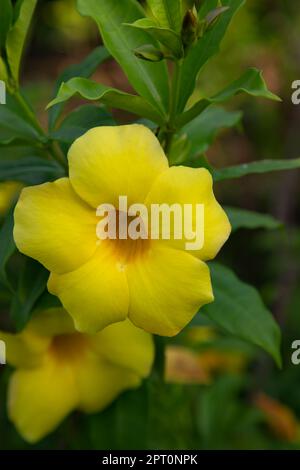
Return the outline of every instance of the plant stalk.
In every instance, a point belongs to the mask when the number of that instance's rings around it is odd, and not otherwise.
[[[39,123],[33,111],[19,90],[16,90],[13,95],[16,100],[25,114],[31,124],[42,137],[46,140],[42,143],[48,148],[52,157],[66,170],[69,168],[63,154],[59,152],[53,141],[49,144],[49,140],[44,130]]]

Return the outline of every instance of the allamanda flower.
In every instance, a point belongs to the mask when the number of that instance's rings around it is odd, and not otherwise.
[[[112,323],[121,321],[128,317],[135,325],[151,333],[169,336],[177,334],[192,318],[201,306],[214,300],[208,267],[204,261],[214,258],[230,234],[230,226],[227,216],[214,197],[211,176],[207,170],[184,167],[169,167],[167,159],[157,139],[149,129],[140,125],[122,126],[93,128],[74,142],[69,151],[69,178],[62,178],[54,182],[24,189],[16,206],[14,235],[17,246],[21,252],[40,261],[51,273],[48,283],[48,290],[59,297],[63,305],[73,318],[77,329],[82,332],[95,332]],[[100,204],[111,204],[117,208],[119,197],[126,195],[128,200],[128,206],[135,203],[152,204],[189,204],[193,207],[197,204],[205,204],[204,246],[196,251],[186,251],[184,236],[180,241],[173,237],[169,240],[131,240],[98,240],[95,230],[99,221],[95,212]]]
[[[33,318],[23,332],[16,335],[0,332],[0,339],[6,342],[7,361],[16,368],[10,379],[8,391],[8,413],[11,420],[25,440],[33,444],[52,431],[72,410],[78,409],[88,413],[98,412],[108,405],[124,390],[137,387],[150,372],[154,355],[154,348],[151,335],[135,327],[129,320],[109,326],[94,336],[78,333],[74,328],[72,319],[63,308],[46,310]]]

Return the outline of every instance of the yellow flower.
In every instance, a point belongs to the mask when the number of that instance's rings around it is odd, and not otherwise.
[[[16,335],[0,332],[0,339],[6,343],[7,361],[16,368],[10,379],[8,393],[8,413],[11,420],[25,440],[31,443],[36,442],[52,431],[72,410],[78,409],[88,413],[98,412],[108,405],[124,390],[139,386],[143,378],[149,374],[153,362],[154,348],[151,335],[135,327],[129,320],[109,326],[95,335],[86,335],[77,332],[74,328],[72,318],[61,308],[59,309],[50,309],[34,317],[23,332]]]
[[[199,354],[185,347],[175,345],[166,347],[166,358],[165,379],[168,383],[191,384],[195,383],[198,384],[209,384],[211,381],[210,373],[203,367],[200,359]]]
[[[212,348],[200,353],[183,346],[171,345],[166,348],[166,381],[172,383],[193,383],[208,384],[212,382],[215,375],[219,373],[224,373],[237,374],[241,373],[247,364],[247,359],[245,355],[239,352],[229,351],[219,351]]]
[[[60,298],[63,305],[73,318],[77,329],[82,332],[96,332],[108,325],[129,318],[135,325],[152,333],[169,336],[177,334],[192,318],[201,306],[212,301],[213,297],[209,270],[204,261],[214,258],[230,234],[230,226],[227,216],[214,197],[211,176],[207,170],[184,167],[169,167],[167,159],[157,139],[149,129],[140,125],[127,126],[93,128],[74,142],[69,151],[69,178],[63,178],[54,182],[24,189],[16,206],[14,237],[20,251],[42,263],[51,273],[48,284],[49,291]],[[178,204],[205,205],[204,247],[196,251],[185,251],[186,239],[156,240],[97,240],[96,229],[99,219],[95,213],[100,204],[111,204],[118,208],[119,196],[128,196],[128,206],[134,203],[143,203],[148,207],[152,204]]]
[[[7,211],[9,209],[10,205],[15,197],[22,187],[22,184],[18,182],[11,181],[7,181],[7,182],[0,183],[0,215],[4,215]]]

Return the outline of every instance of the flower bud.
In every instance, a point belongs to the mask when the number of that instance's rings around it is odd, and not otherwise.
[[[147,61],[154,62],[158,62],[164,59],[164,55],[161,51],[150,44],[147,44],[134,49],[134,54],[139,58]]]
[[[188,10],[185,15],[183,22],[182,31],[182,41],[185,48],[187,48],[192,45],[196,41],[197,37],[198,23],[198,19],[195,15],[192,10]]]

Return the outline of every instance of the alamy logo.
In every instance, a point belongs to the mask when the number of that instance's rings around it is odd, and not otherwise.
[[[295,105],[299,105],[300,103],[300,80],[295,80],[292,84],[292,89],[295,90],[292,94],[292,103]]]
[[[6,363],[6,346],[4,341],[0,340],[0,365],[5,365]]]
[[[149,239],[152,240],[185,240],[185,250],[200,250],[204,244],[204,204],[151,204],[148,206],[138,203],[133,204],[128,207],[127,196],[119,196],[118,207],[108,203],[102,204],[97,208],[96,215],[101,218],[97,226],[96,232],[99,240],[122,240],[127,239],[136,240],[140,239],[145,240]]]
[[[6,104],[6,85],[4,81],[0,80],[0,104]]]
[[[291,361],[293,365],[299,365],[300,363],[300,340],[294,340],[291,346],[291,347],[294,351],[291,356]]]

